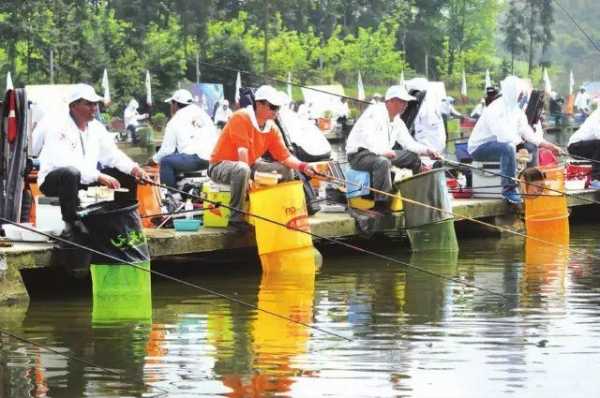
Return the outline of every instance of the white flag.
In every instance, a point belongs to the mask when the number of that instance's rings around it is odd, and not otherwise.
[[[107,70],[105,67],[103,74],[102,81],[102,86],[104,94],[104,99],[103,101],[105,105],[109,105],[111,101],[109,84]]]
[[[146,102],[148,106],[152,106],[152,100],[151,81],[151,77],[149,72],[147,69],[146,74],[145,82],[146,90]]]
[[[404,71],[402,70],[400,75],[399,84],[399,85],[404,86],[405,86],[405,82]]]
[[[485,78],[485,85],[484,89],[486,89],[489,87],[493,87],[492,84],[491,78],[490,74],[489,69],[486,69]]]
[[[551,95],[552,91],[551,83],[549,78],[548,73],[546,68],[544,68],[543,72],[544,90],[547,95]]]
[[[361,75],[360,71],[359,70],[358,75],[357,92],[357,96],[358,100],[364,101],[365,99],[365,93]]]
[[[466,75],[464,69],[463,70],[462,75],[461,94],[463,97],[467,97],[467,88]]]
[[[242,86],[241,83],[241,76],[239,71],[238,71],[236,79],[235,88],[235,101],[238,105],[240,100],[240,95],[239,91]]]
[[[569,95],[572,95],[574,90],[575,82],[574,77],[572,69],[570,72],[569,81]]]
[[[291,72],[288,72],[287,87],[287,94],[291,103],[292,99],[293,101],[292,96],[292,91],[291,76]]]
[[[10,70],[7,74],[6,79],[6,91],[13,90],[14,88],[12,80]]]

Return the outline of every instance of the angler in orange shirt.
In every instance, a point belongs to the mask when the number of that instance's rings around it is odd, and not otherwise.
[[[255,91],[255,106],[250,105],[235,112],[225,126],[211,155],[209,171],[210,178],[216,182],[231,185],[231,200],[229,204],[232,208],[243,210],[245,205],[248,187],[251,180],[252,171],[269,172],[274,171],[282,175],[284,181],[293,179],[292,169],[299,171],[310,177],[314,176],[314,170],[306,163],[299,160],[291,154],[285,145],[281,133],[274,122],[280,107],[287,102],[286,96],[272,87],[264,84]],[[238,232],[246,232],[249,228],[248,224],[243,220],[243,213],[233,211],[229,223],[229,229]],[[259,158],[268,151],[276,162],[267,162]]]

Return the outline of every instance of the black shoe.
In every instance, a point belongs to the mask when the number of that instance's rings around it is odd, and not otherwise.
[[[375,211],[383,215],[391,215],[391,211],[389,202],[385,201],[376,201],[374,206],[371,210]]]
[[[246,234],[250,233],[252,229],[251,225],[244,221],[232,221],[230,220],[227,227],[228,231],[233,233],[240,234]]]

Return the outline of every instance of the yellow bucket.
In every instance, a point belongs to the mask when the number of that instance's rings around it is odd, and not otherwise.
[[[298,249],[268,253],[260,255],[260,257],[263,273],[276,272],[282,272],[300,274],[310,273],[314,274],[321,264],[322,258],[318,250],[311,246]]]
[[[312,236],[302,231],[310,232],[310,228],[302,183],[298,181],[291,181],[257,190],[250,193],[250,213],[264,218],[254,217],[255,230],[259,255],[276,252],[312,246]],[[275,220],[278,224],[266,220]]]

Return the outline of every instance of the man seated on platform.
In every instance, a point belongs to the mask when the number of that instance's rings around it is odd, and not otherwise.
[[[412,138],[400,116],[406,108],[408,102],[416,99],[409,94],[403,86],[397,85],[389,88],[386,93],[384,101],[369,106],[356,122],[348,137],[346,149],[350,165],[354,170],[367,171],[372,175],[372,187],[388,193],[392,191],[391,166],[411,169],[414,175],[421,171],[421,161],[419,155],[426,155],[437,160],[441,155],[434,149],[417,142]],[[389,212],[389,197],[381,193],[375,193],[375,211]],[[396,150],[392,149],[397,142],[403,149]]]
[[[208,161],[217,139],[217,130],[210,117],[201,107],[193,103],[192,95],[188,90],[180,89],[164,102],[170,103],[171,118],[166,126],[163,141],[158,152],[150,159],[149,164],[160,164],[160,179],[162,184],[175,188],[177,175],[184,172],[206,170],[209,165]]]
[[[244,211],[246,202],[247,192],[253,171],[268,172],[276,172],[282,175],[283,180],[290,180],[294,177],[291,168],[311,177],[314,173],[313,169],[306,163],[299,160],[290,153],[284,143],[281,133],[274,122],[280,107],[287,103],[287,97],[269,85],[263,85],[257,89],[254,95],[255,103],[236,111],[224,128],[218,140],[210,159],[209,175],[211,179],[218,183],[229,184],[231,188],[231,199],[229,204],[232,208]],[[237,232],[245,232],[249,229],[242,212],[232,210],[229,225],[230,230]],[[259,159],[268,151],[277,162],[267,162]]]
[[[475,161],[499,161],[501,178],[502,192],[503,197],[511,204],[519,205],[523,202],[517,191],[517,185],[514,179],[516,175],[516,146],[524,141],[550,150],[557,155],[561,149],[555,145],[544,140],[541,136],[537,135],[528,123],[526,115],[519,105],[519,100],[521,93],[519,87],[519,78],[515,76],[508,76],[501,84],[501,90],[502,96],[484,109],[473,130],[468,142],[468,150]]]
[[[592,113],[579,128],[569,139],[567,148],[569,153],[575,158],[579,157],[593,160],[592,165],[592,182],[590,187],[594,189],[600,189],[600,107]]]
[[[136,201],[136,178],[143,179],[148,178],[142,168],[128,157],[117,147],[113,137],[100,122],[95,119],[99,102],[104,99],[97,95],[92,87],[86,84],[77,84],[70,95],[68,113],[57,114],[53,123],[47,123],[44,142],[39,158],[40,168],[38,175],[38,184],[42,193],[47,196],[59,196],[62,217],[66,224],[62,236],[69,240],[75,238],[86,230],[77,212],[79,204],[78,190],[91,185],[100,185],[115,189],[122,187],[126,188],[128,192],[115,192],[115,201]]]

